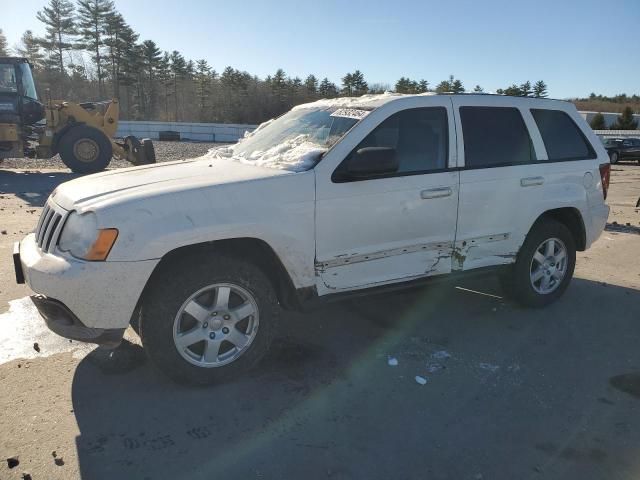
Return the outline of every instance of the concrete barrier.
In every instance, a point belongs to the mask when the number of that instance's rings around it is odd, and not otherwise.
[[[257,127],[256,125],[240,124],[191,123],[181,122],[128,121],[120,121],[118,125],[116,136],[121,138],[131,135],[141,138],[149,138],[157,140],[159,136],[159,131],[175,131],[180,133],[181,140],[186,140],[210,142],[235,142],[242,138],[247,131],[251,132]]]

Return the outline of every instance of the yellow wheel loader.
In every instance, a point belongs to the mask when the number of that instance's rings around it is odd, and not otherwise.
[[[155,154],[153,144],[150,139],[139,140],[135,137],[126,137],[122,143],[114,141],[118,123],[119,104],[116,99],[104,102],[77,103],[48,99],[42,104],[38,99],[31,69],[27,59],[15,57],[0,57],[0,159],[29,157],[36,158],[51,158],[58,153],[66,166],[76,173],[93,173],[105,169],[113,156],[126,160],[135,165],[155,163]]]

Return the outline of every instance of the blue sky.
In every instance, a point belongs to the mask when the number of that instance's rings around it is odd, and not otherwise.
[[[152,39],[164,50],[178,50],[191,59],[205,58],[218,71],[229,65],[263,77],[281,67],[291,76],[325,75],[337,83],[346,72],[360,69],[369,83],[389,83],[392,87],[398,77],[425,78],[433,85],[453,73],[469,90],[479,83],[487,91],[528,80],[545,79],[552,97],[586,96],[592,91],[603,94],[640,93],[640,0],[576,1],[459,1],[453,2],[354,0],[282,0],[275,2],[252,0],[231,1],[197,0],[116,0],[116,6],[143,39]],[[22,32],[29,28],[40,34],[44,29],[34,16],[47,0],[0,0],[0,25],[12,46],[17,43]]]

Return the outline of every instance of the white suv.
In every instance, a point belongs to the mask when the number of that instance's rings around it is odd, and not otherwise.
[[[65,337],[116,346],[130,323],[138,329],[144,347],[155,364],[177,381],[207,383],[233,375],[257,362],[265,354],[275,333],[279,308],[299,308],[320,299],[339,298],[367,288],[373,291],[421,282],[436,276],[486,270],[500,273],[505,290],[523,305],[538,307],[560,298],[572,278],[577,250],[586,250],[602,233],[609,211],[605,201],[609,179],[609,159],[604,147],[570,102],[489,95],[412,95],[385,94],[320,101],[300,106],[263,126],[234,146],[213,150],[202,158],[106,172],[77,179],[59,186],[50,196],[35,232],[16,244],[14,256],[18,281],[26,281],[37,294],[32,298],[51,329]]]

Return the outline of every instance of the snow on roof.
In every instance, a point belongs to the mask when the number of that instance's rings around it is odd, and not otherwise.
[[[427,96],[438,95],[433,92],[429,92],[418,94],[401,94],[388,91],[381,94],[367,94],[357,97],[341,97],[329,99],[323,99],[308,103],[295,106],[292,110],[311,108],[322,108],[335,107],[342,108],[347,107],[376,108],[390,101],[404,97]]]

